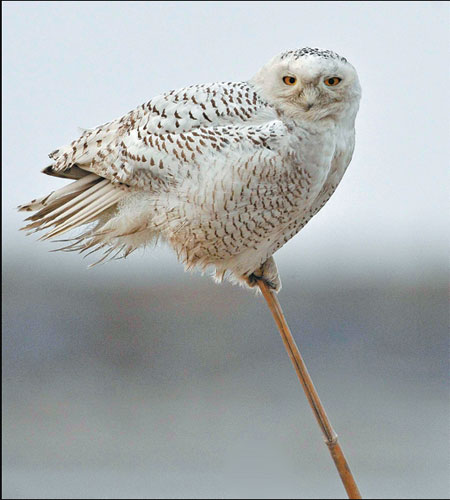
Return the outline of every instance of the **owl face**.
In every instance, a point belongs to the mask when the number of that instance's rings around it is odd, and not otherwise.
[[[263,67],[253,80],[268,101],[287,116],[291,118],[312,121],[327,119],[341,119],[350,114],[355,115],[358,108],[361,92],[357,74],[353,66],[344,59],[333,52],[316,49],[303,49],[286,52],[272,59],[267,65]]]

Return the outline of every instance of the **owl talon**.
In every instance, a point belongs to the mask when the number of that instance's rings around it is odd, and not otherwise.
[[[277,292],[281,289],[281,281],[279,277],[277,268],[273,257],[271,257],[265,261],[261,267],[248,276],[243,277],[250,288],[254,288],[259,280],[261,280],[265,282],[267,286]]]
[[[258,281],[263,281],[270,288],[276,291],[278,291],[277,289],[277,285],[271,281],[267,279],[260,276],[256,276],[256,275],[252,273],[252,274],[248,276],[247,281],[248,286],[252,288],[257,286]]]

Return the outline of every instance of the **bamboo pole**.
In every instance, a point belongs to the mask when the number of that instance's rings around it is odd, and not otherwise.
[[[284,345],[298,376],[315,417],[320,427],[343,484],[346,490],[349,499],[360,499],[362,498],[338,441],[338,437],[330,423],[313,383],[287,323],[276,294],[272,291],[264,281],[260,279],[258,285],[266,301],[280,332]]]

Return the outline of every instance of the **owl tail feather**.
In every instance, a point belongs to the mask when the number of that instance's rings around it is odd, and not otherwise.
[[[127,193],[114,185],[108,180],[93,174],[88,174],[83,177],[42,198],[33,200],[29,203],[18,207],[18,211],[38,211],[25,220],[32,221],[21,229],[31,232],[49,230],[39,239],[44,240],[53,238],[79,226],[96,221],[109,209],[116,205]]]

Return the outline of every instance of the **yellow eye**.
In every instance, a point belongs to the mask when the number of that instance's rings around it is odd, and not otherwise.
[[[292,76],[284,76],[283,78],[283,82],[287,85],[291,85],[291,86],[296,84],[297,80],[297,78]]]
[[[336,77],[331,77],[324,80],[325,85],[330,86],[335,86],[343,79]]]

